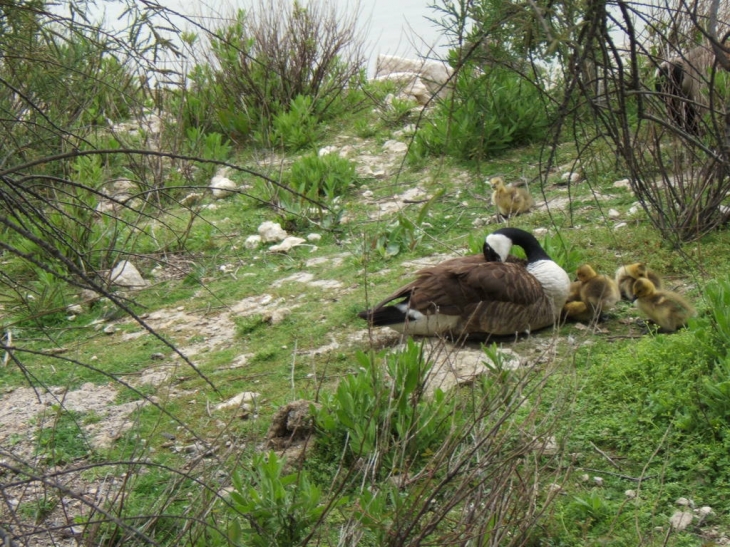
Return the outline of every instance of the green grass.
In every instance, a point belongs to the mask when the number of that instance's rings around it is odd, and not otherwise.
[[[477,165],[445,158],[397,173],[398,163],[386,179],[361,180],[341,198],[349,222],[330,228],[298,222],[296,236],[321,233],[316,252],[305,246],[283,255],[243,246],[263,220],[281,220],[275,209],[242,195],[214,202],[217,208],[203,210],[183,246],[180,239],[190,215],[179,208],[163,213],[137,242],[142,272],[147,278],[159,259],[172,256],[182,260],[183,271],[130,296],[137,314],[174,314],[180,308],[199,322],[190,329],[171,323],[160,333],[179,348],[198,348],[189,358],[215,389],[156,338],[128,319],[113,318],[100,326],[112,324],[119,330],[110,336],[89,326],[110,308],[98,302],[70,322],[62,313],[41,330],[30,323],[12,325],[15,345],[37,352],[63,347],[61,355],[20,355],[33,385],[77,387],[86,382],[104,385],[114,376],[131,382],[152,366],[178,364],[173,376],[158,387],[143,384],[134,391],[120,388],[114,404],[152,399],[167,411],[148,404],[133,413],[134,426],[109,448],[91,455],[97,460],[140,458],[190,472],[218,489],[230,484],[209,470],[220,469],[225,477],[235,467],[248,466],[262,442],[271,417],[281,405],[300,397],[325,399],[343,379],[361,370],[356,352],[368,350],[368,342],[347,339],[366,328],[355,313],[413,277],[402,262],[441,253],[477,252],[485,235],[500,225],[472,226],[475,219],[494,215],[484,179],[492,173],[535,181],[539,173],[539,147],[524,147]],[[729,470],[728,404],[724,355],[718,356],[718,344],[697,333],[713,331],[707,315],[677,335],[643,336],[632,321],[636,309],[622,303],[596,334],[565,324],[555,345],[549,332],[502,345],[538,362],[537,367],[557,367],[543,392],[514,420],[521,428],[530,410],[539,409],[546,418],[568,397],[571,402],[555,433],[563,452],[549,468],[564,474],[563,492],[534,532],[537,545],[662,545],[676,498],[683,496],[715,508],[714,524],[727,529]],[[628,220],[625,213],[635,200],[631,192],[611,186],[623,176],[608,165],[586,182],[571,187],[572,210],[537,211],[511,220],[510,225],[527,229],[548,228],[552,242],[557,231],[573,251],[562,258],[571,270],[579,262],[589,262],[601,273],[612,274],[619,265],[642,260],[666,276],[671,286],[689,283],[688,295],[705,311],[704,289],[708,280],[723,276],[730,265],[727,230],[720,230],[678,251],[664,242],[642,212]],[[126,473],[130,483],[125,515],[150,514],[163,509],[176,516],[213,502],[198,495],[197,486],[184,480],[171,491],[176,475],[160,468],[122,465],[89,473],[89,479]],[[418,184],[428,195],[443,192],[424,215],[415,245],[392,256],[376,250],[377,238],[390,229],[395,215],[378,218],[376,204],[361,202],[362,183],[382,202]],[[82,426],[100,418],[52,408],[34,443],[46,465],[65,465],[91,456]],[[357,153],[380,154],[382,142],[392,137],[393,120],[375,118],[366,110],[333,125],[318,145],[348,142],[366,134],[374,141]],[[229,311],[243,299],[268,295],[292,312],[279,324],[268,323],[262,311],[240,316]],[[309,476],[326,492],[334,485],[341,446],[334,444],[326,458],[316,453],[308,463]],[[254,414],[245,419],[232,410],[215,411],[215,405],[245,390],[262,393]],[[336,289],[277,282],[301,270],[342,284]],[[193,457],[176,449],[196,442],[196,436],[217,447],[216,455],[191,464]],[[8,389],[27,384],[26,375],[12,363],[0,369],[0,388]],[[409,513],[397,503],[412,503],[422,482],[392,498],[382,512]],[[223,313],[230,313],[231,336],[208,346]],[[703,539],[693,531],[672,534],[668,545],[701,545]],[[177,524],[159,521],[149,525],[162,543],[178,531]],[[567,198],[568,192],[552,174],[544,189],[548,198]],[[482,394],[467,387],[457,394],[476,408]],[[617,232],[607,214],[614,207],[629,225]],[[45,514],[50,508],[39,502],[23,508],[29,518]],[[403,214],[414,223],[424,204],[407,204]],[[235,159],[241,165],[253,164],[256,154],[241,149]],[[630,501],[623,491],[635,488],[642,473],[641,496]],[[338,256],[342,260],[307,266],[308,259]],[[572,159],[571,145],[561,148],[559,165]],[[9,259],[6,271],[28,273],[22,265]],[[335,350],[317,354],[312,351],[337,341]],[[428,445],[413,461],[432,455],[435,447]],[[344,516],[332,512],[327,522],[340,524]],[[216,515],[238,518],[216,504]],[[361,493],[350,483],[345,492],[353,498]],[[361,544],[377,544],[374,531]],[[531,182],[531,191],[540,198],[539,183]],[[603,476],[604,486],[596,486],[591,477]],[[248,358],[243,366],[230,366],[244,355]],[[248,174],[236,180],[256,183]],[[104,530],[109,538],[119,531]]]

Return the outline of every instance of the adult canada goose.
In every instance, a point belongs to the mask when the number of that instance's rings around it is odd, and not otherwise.
[[[532,331],[552,325],[556,322],[568,294],[570,283],[567,273],[549,257],[532,234],[517,228],[503,228],[487,236],[483,249],[483,256],[455,258],[416,272],[416,279],[393,293],[371,309],[358,314],[373,326],[387,326],[405,334],[431,336],[446,334],[456,336],[475,334],[512,335]],[[513,243],[523,248],[528,262],[506,262]]]
[[[688,319],[696,314],[695,308],[682,296],[675,292],[664,290],[658,290],[648,278],[641,278],[636,280],[633,286],[634,296],[636,297],[635,306],[650,319],[661,327],[664,331],[673,332],[686,325]]]
[[[493,177],[489,182],[493,190],[491,198],[498,211],[501,215],[506,217],[511,215],[524,213],[530,210],[535,204],[534,200],[527,190],[523,188],[518,188],[511,185],[505,185],[504,180],[500,177]]]
[[[656,273],[649,269],[645,263],[635,263],[628,265],[619,267],[615,274],[615,281],[619,288],[621,295],[624,299],[634,301],[634,295],[633,287],[636,280],[640,278],[648,278],[654,285],[657,289],[661,289],[663,284],[661,279]]]

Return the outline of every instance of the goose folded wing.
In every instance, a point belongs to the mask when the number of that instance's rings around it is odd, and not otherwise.
[[[426,313],[438,311],[448,315],[459,315],[468,314],[470,309],[481,302],[515,305],[519,307],[531,305],[544,298],[544,292],[537,279],[533,276],[520,264],[491,262],[485,262],[478,264],[461,264],[448,268],[438,266],[420,271],[418,279],[409,285],[410,292],[409,307]]]

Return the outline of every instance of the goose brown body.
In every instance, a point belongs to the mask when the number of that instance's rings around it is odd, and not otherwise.
[[[496,207],[499,213],[504,216],[509,216],[513,214],[520,214],[529,211],[535,204],[534,200],[527,190],[523,188],[514,187],[511,185],[505,185],[504,180],[500,177],[493,177],[489,182],[493,190],[492,197],[492,202]]]
[[[639,278],[633,286],[636,307],[665,331],[673,332],[687,324],[688,319],[696,314],[695,308],[682,296],[674,291],[658,290],[650,280],[645,278]]]
[[[662,288],[662,281],[660,277],[643,263],[635,263],[628,265],[619,267],[616,272],[615,277],[615,281],[623,298],[627,300],[633,300],[634,296],[633,287],[636,280],[642,278],[646,278],[650,280],[657,290]]]
[[[531,235],[527,233],[539,250],[541,260],[530,262],[530,252],[527,248],[528,262],[505,262],[506,256],[497,261],[492,261],[483,256],[475,256],[452,259],[417,272],[413,281],[397,290],[371,309],[358,314],[374,326],[387,326],[404,333],[416,335],[438,335],[442,334],[461,335],[476,334],[511,335],[540,329],[554,324],[567,297],[569,281],[567,274],[545,254]],[[511,228],[496,231],[519,237],[527,232]]]

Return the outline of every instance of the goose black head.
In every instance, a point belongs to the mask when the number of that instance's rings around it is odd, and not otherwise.
[[[517,245],[523,248],[527,256],[528,262],[535,262],[541,260],[552,260],[542,248],[536,238],[530,233],[524,230],[516,228],[502,228],[487,236],[483,249],[484,256],[486,261],[490,262],[499,261],[505,263],[513,245]]]

